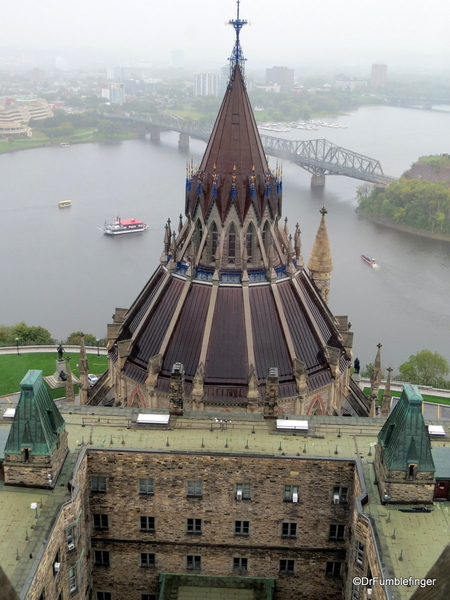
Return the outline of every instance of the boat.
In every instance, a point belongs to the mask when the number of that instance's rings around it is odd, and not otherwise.
[[[60,143],[60,145],[59,143],[60,147],[68,147],[71,145],[68,143]]]
[[[99,228],[104,234],[109,235],[116,235],[136,233],[142,232],[148,230],[148,225],[141,221],[136,219],[122,220],[118,215],[112,224],[105,223],[102,228]]]
[[[360,258],[368,264],[372,266],[377,266],[376,260],[373,258],[372,258],[365,254],[362,254]]]
[[[63,200],[58,202],[58,207],[61,208],[66,208],[71,207],[71,200]]]

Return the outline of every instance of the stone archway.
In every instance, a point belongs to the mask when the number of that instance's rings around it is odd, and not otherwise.
[[[307,414],[314,415],[325,415],[327,414],[326,410],[325,405],[321,397],[322,396],[316,395],[313,399],[307,412]]]
[[[139,388],[135,388],[130,395],[128,401],[128,407],[146,408],[146,405],[142,391]]]

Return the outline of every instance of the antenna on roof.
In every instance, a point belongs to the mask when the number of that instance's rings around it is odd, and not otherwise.
[[[230,81],[232,81],[235,67],[238,64],[241,70],[242,76],[244,73],[244,68],[245,60],[240,43],[239,37],[241,28],[249,22],[249,21],[240,19],[239,13],[240,7],[240,0],[237,0],[237,17],[233,20],[229,20],[228,24],[232,25],[234,27],[236,34],[236,38],[234,47],[231,55],[229,59],[230,63]]]

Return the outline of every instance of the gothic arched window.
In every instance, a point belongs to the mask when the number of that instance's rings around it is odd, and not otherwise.
[[[235,263],[236,255],[236,229],[234,224],[233,222],[230,226],[228,236],[228,262],[233,263]]]
[[[211,227],[211,259],[212,263],[215,259],[215,256],[218,248],[219,242],[219,236],[218,229],[215,223],[214,221]]]
[[[248,262],[252,262],[254,253],[255,236],[255,232],[254,227],[252,223],[250,223],[247,229],[245,242],[246,244],[248,258]]]

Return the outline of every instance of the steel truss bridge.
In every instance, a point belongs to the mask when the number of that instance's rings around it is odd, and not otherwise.
[[[264,135],[260,135],[265,152],[269,155],[291,161],[311,173],[316,185],[323,185],[325,175],[341,175],[365,181],[380,186],[385,186],[396,179],[385,175],[379,161],[340,147],[325,139],[295,141]],[[150,132],[152,139],[159,139],[161,131],[168,130],[175,131],[180,134],[179,147],[189,147],[189,137],[208,141],[212,128],[210,124],[200,123],[196,121],[188,121],[174,115],[164,115],[142,114],[138,116],[130,116],[108,115],[104,114],[105,118],[113,120],[120,120],[126,128],[137,131],[144,134]]]

